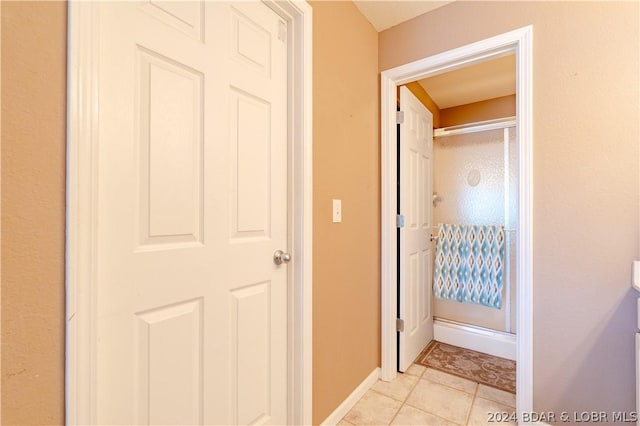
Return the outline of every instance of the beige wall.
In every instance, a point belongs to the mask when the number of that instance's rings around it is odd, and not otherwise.
[[[313,424],[321,423],[379,364],[380,240],[379,193],[379,83],[377,66],[378,54],[377,33],[351,2],[313,2],[314,38],[313,42],[314,162],[313,364]],[[343,222],[332,224],[331,203],[332,198],[342,199]]]
[[[510,95],[486,100],[440,110],[440,127],[445,127],[464,124],[481,121],[507,117],[516,116],[516,95]]]
[[[66,4],[61,2],[2,2],[2,130],[1,163],[2,301],[1,333],[2,343],[2,393],[1,402],[2,424],[61,424],[64,420],[64,268],[66,55]]]
[[[314,393],[314,423],[322,421],[379,363],[379,229],[378,68],[385,69],[531,23],[534,23],[534,125],[534,229],[534,340],[535,409],[540,410],[632,409],[633,403],[633,344],[635,296],[629,289],[629,262],[638,256],[638,3],[521,3],[457,2],[378,35],[350,3],[314,3]],[[44,424],[63,422],[64,274],[64,187],[65,5],[58,3],[2,3],[2,273],[2,423]],[[330,198],[342,198],[345,217],[342,224],[331,224]]]
[[[630,288],[630,262],[638,256],[639,148],[639,2],[456,2],[381,33],[379,39],[379,65],[383,70],[533,23],[534,188],[534,280],[533,284],[534,304],[534,406],[535,410],[604,411],[634,409],[634,368],[635,294]]]

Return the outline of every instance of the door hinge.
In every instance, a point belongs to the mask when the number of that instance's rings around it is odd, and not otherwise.
[[[405,221],[404,215],[400,214],[399,213],[396,217],[396,226],[397,228],[401,228],[404,227]]]
[[[397,318],[396,321],[396,331],[399,332],[404,332],[404,320],[399,318]]]
[[[283,42],[286,42],[287,38],[287,26],[285,22],[281,21],[279,21],[278,35],[278,39]]]
[[[396,111],[396,124],[403,124],[404,122],[404,112],[402,111]]]

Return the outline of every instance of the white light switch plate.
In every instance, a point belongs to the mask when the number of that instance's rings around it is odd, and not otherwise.
[[[333,223],[340,223],[342,219],[342,211],[341,200],[337,199],[333,199],[332,209],[333,213]]]

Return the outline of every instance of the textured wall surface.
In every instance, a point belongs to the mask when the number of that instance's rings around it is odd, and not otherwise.
[[[2,171],[1,182],[2,208],[1,213],[2,235],[2,310],[1,327],[2,349],[2,391],[1,404],[2,424],[63,424],[64,417],[64,299],[65,176],[66,64],[66,2],[2,2]]]
[[[516,235],[514,231],[517,221],[517,163],[515,131],[513,127],[509,131],[509,150],[507,175],[509,190],[506,197],[504,129],[435,138],[433,146],[433,189],[442,199],[433,210],[433,223],[463,224],[472,225],[502,225],[506,228],[507,246],[504,259],[510,259],[508,275],[505,263],[505,277],[509,275],[509,280],[505,279],[503,291],[503,304],[500,310],[479,305],[446,300],[434,300],[434,315],[437,317],[507,332],[515,332],[515,293],[516,287],[515,276]],[[478,183],[468,177],[474,173],[479,177]],[[505,212],[505,203],[509,204],[509,209]],[[432,233],[436,236],[438,231],[436,227]]]
[[[639,82],[640,2],[467,2],[461,0],[380,33],[379,66],[384,70],[527,25],[533,24],[533,121],[534,256],[533,260],[534,408],[539,411],[593,411],[631,410],[635,408],[634,340],[637,293],[630,289],[630,262],[638,257],[639,237]]]
[[[314,423],[321,421],[379,364],[379,71],[529,24],[534,26],[534,408],[538,410],[632,410],[634,403],[634,367],[635,295],[629,287],[631,260],[638,258],[638,179],[639,101],[638,2],[456,2],[378,34],[349,2],[317,2],[314,6]],[[2,2],[2,403],[2,424],[61,424],[63,420],[64,336],[64,174],[66,6],[57,2]],[[330,198],[343,199],[343,224],[331,224]]]
[[[379,141],[379,83],[377,65],[377,33],[351,2],[313,2],[314,38],[313,42],[314,173],[313,355],[313,424],[321,423],[379,364],[380,327],[379,322],[380,290]],[[331,202],[333,198],[342,199],[343,223],[332,223]]]

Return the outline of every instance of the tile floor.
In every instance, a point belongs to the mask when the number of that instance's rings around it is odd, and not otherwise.
[[[398,374],[393,382],[378,381],[345,416],[337,425],[464,425],[475,426],[500,424],[505,425],[516,425],[515,421],[511,423],[495,420],[490,422],[490,413],[505,413],[509,415],[515,411],[515,395],[510,393],[416,364],[414,364],[403,374]]]

